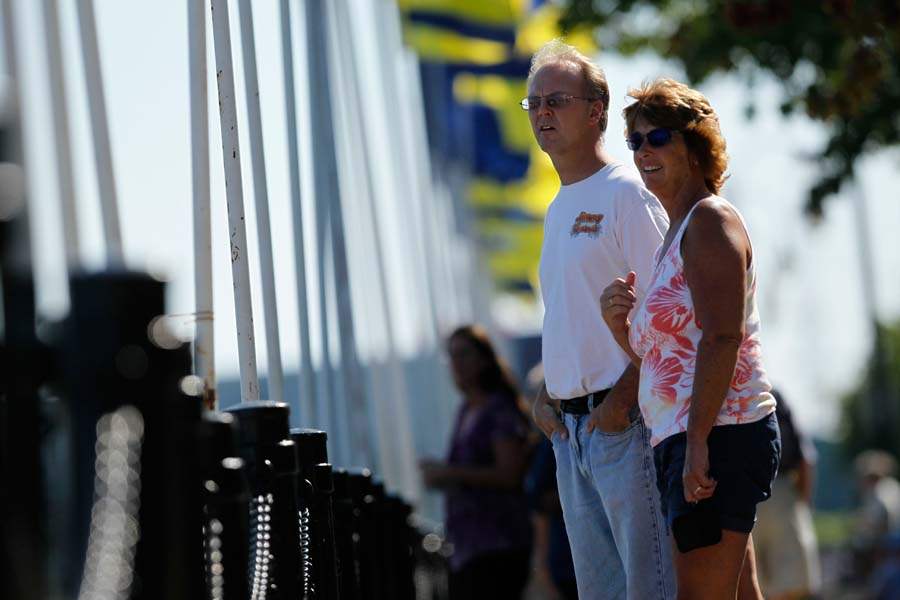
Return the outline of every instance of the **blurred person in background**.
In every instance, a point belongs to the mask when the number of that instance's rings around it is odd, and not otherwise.
[[[859,454],[853,462],[858,479],[860,502],[854,525],[854,541],[861,552],[866,553],[877,547],[885,536],[900,529],[900,483],[896,480],[897,462],[893,456],[883,450],[869,450]]]
[[[645,185],[658,198],[668,213],[670,228],[656,256],[656,266],[642,302],[637,301],[635,272],[611,282],[602,295],[603,317],[618,342],[640,369],[639,405],[650,430],[662,507],[675,544],[674,557],[679,599],[762,598],[756,575],[752,531],[756,518],[756,505],[769,497],[778,464],[780,450],[774,397],[762,364],[754,255],[746,225],[734,206],[718,195],[726,177],[727,157],[717,115],[705,96],[681,83],[663,77],[628,92],[635,101],[624,109],[628,144]]]
[[[875,600],[897,600],[900,596],[900,530],[897,530],[885,537],[880,545],[879,555],[869,583],[869,587]]]
[[[542,587],[541,600],[578,600],[578,595],[573,560],[564,521],[556,480],[556,463],[552,444],[543,436],[536,448],[526,480],[525,487],[533,513],[534,534],[533,553],[533,562],[539,583]],[[544,384],[542,364],[538,364],[529,373],[526,380],[528,392],[534,396]]]
[[[535,398],[533,408],[534,422],[553,444],[558,490],[574,563],[579,595],[585,599],[659,600],[673,597],[675,590],[671,552],[654,487],[656,478],[647,430],[637,408],[637,372],[605,326],[598,300],[606,283],[633,270],[641,275],[636,293],[640,296],[653,270],[653,255],[669,225],[663,207],[629,168],[614,159],[604,146],[610,95],[604,71],[572,46],[555,40],[545,45],[533,56],[528,81],[528,95],[522,102],[539,146],[549,156],[562,184],[546,213],[540,263],[540,287],[545,310],[542,332],[542,356],[545,384]]]
[[[463,398],[457,417],[446,462],[424,460],[420,464],[425,486],[444,491],[446,502],[446,534],[454,549],[450,559],[450,595],[453,600],[475,600],[482,599],[515,600],[520,599],[529,575],[532,535],[529,510],[523,487],[531,449],[530,426],[520,401],[520,395],[508,369],[498,356],[486,332],[477,325],[457,328],[448,338],[447,347],[453,379]]]
[[[852,541],[857,574],[867,581],[869,590],[874,598],[889,600],[900,598],[900,485],[896,478],[898,461],[890,454],[881,450],[868,450],[859,454],[854,461],[859,493],[859,505],[855,516]]]
[[[821,584],[821,574],[817,543],[811,511],[816,452],[811,442],[797,426],[793,413],[781,394],[773,388],[772,393],[777,400],[776,411],[781,440],[781,456],[778,474],[772,486],[772,498],[758,507],[758,522],[753,533],[759,580],[762,591],[769,600],[797,600],[811,597],[818,592]]]

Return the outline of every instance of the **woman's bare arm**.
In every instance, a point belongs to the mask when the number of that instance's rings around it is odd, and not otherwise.
[[[703,333],[697,348],[696,365],[687,430],[687,449],[684,478],[686,500],[699,500],[712,495],[715,485],[708,475],[707,439],[722,406],[734,373],[739,348],[743,338],[747,269],[751,258],[749,241],[740,219],[734,211],[717,199],[702,200],[695,209],[682,242],[685,276],[691,294],[697,321]]]

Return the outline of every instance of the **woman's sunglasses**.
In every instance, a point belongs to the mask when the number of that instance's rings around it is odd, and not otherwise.
[[[645,135],[639,132],[632,132],[626,139],[626,143],[631,151],[638,151],[642,146],[645,139],[652,147],[657,148],[664,146],[671,141],[675,130],[667,128],[657,128],[650,131]]]

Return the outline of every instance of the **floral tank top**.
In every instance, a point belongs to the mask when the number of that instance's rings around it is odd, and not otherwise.
[[[657,258],[657,265],[643,302],[634,313],[629,334],[629,341],[635,353],[642,358],[640,373],[639,402],[644,421],[651,430],[651,445],[655,446],[668,437],[687,430],[698,347],[702,332],[695,316],[691,294],[685,279],[681,241],[696,204],[688,213],[664,255]],[[745,333],[739,349],[734,374],[715,425],[722,425],[755,422],[774,411],[776,402],[762,364],[759,335],[760,321],[755,298],[756,286],[755,263],[751,263],[748,271],[745,310]],[[746,231],[746,225],[734,207],[728,204],[738,215]]]

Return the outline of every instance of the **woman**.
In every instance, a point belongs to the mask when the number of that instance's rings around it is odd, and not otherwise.
[[[705,96],[671,79],[659,79],[629,93],[636,100],[624,110],[629,146],[644,183],[660,199],[670,218],[670,227],[657,256],[657,265],[643,302],[628,319],[635,303],[633,272],[609,285],[601,297],[604,318],[618,342],[640,369],[639,403],[646,423],[651,427],[658,483],[664,513],[676,547],[674,554],[679,598],[762,598],[756,579],[751,532],[758,502],[767,499],[777,467],[780,447],[771,386],[762,368],[753,251],[743,220],[733,206],[717,195],[724,181],[727,159],[717,117]]]
[[[463,397],[453,434],[447,463],[425,461],[421,464],[425,485],[443,489],[446,495],[446,534],[455,549],[450,559],[450,592],[453,599],[520,599],[529,574],[531,533],[528,505],[522,487],[528,460],[529,440],[528,421],[519,404],[519,395],[508,371],[497,356],[487,334],[478,326],[465,326],[454,331],[448,339],[447,348],[453,378]]]

